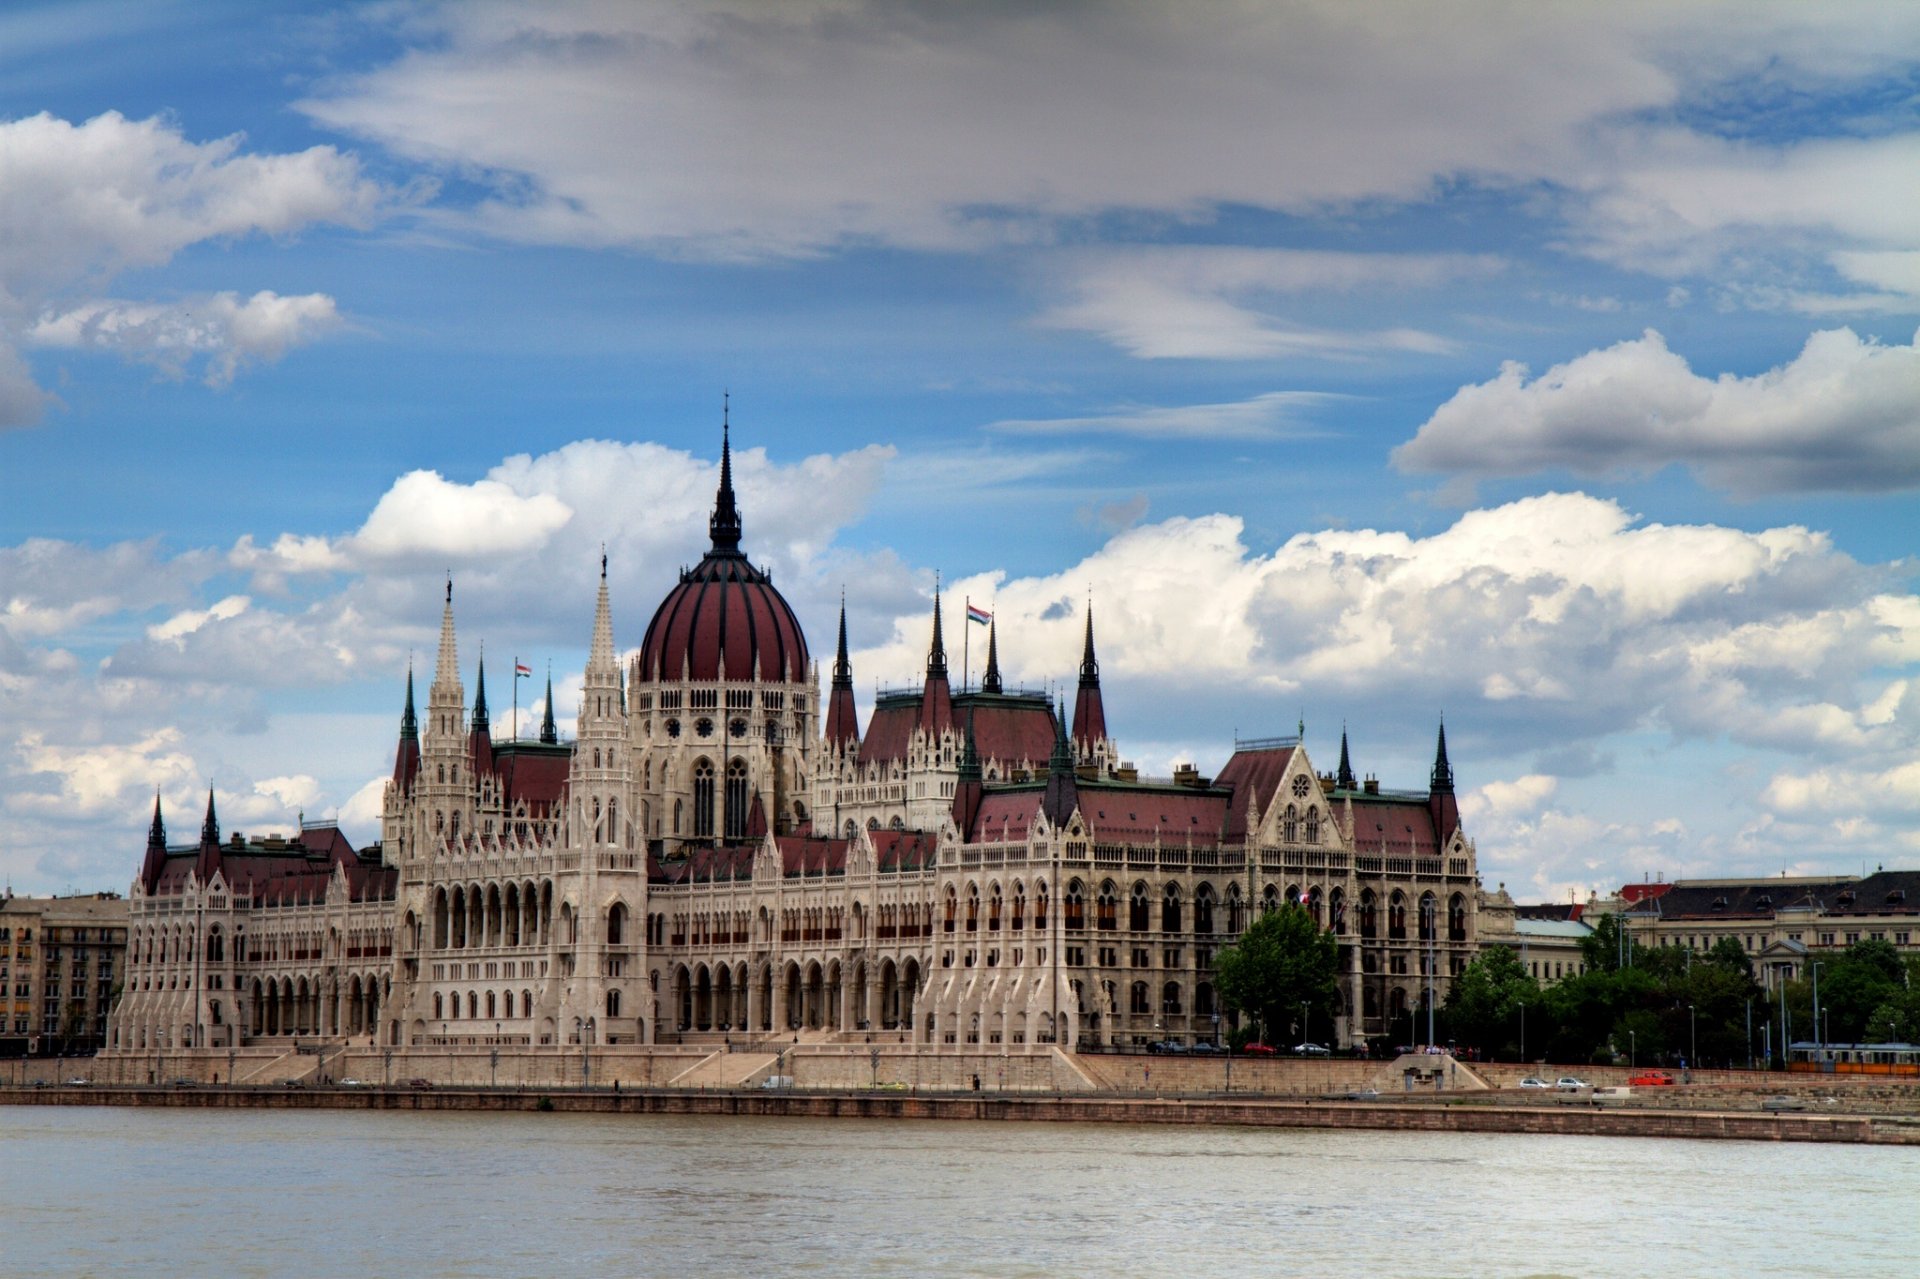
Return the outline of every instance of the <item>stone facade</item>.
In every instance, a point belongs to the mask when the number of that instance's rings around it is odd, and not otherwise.
[[[124,976],[127,947],[128,902],[111,893],[45,898],[16,897],[9,892],[0,898],[0,1056],[82,1055],[94,1052],[106,1042],[108,1017]]]

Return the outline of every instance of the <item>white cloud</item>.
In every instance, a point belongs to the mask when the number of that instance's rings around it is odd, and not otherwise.
[[[351,542],[352,549],[368,559],[458,558],[463,563],[504,554],[514,555],[543,547],[554,532],[574,517],[572,509],[548,492],[522,496],[498,480],[483,480],[467,485],[452,483],[433,471],[415,471],[401,477],[383,496]]]
[[[1700,377],[1656,332],[1566,361],[1529,382],[1526,366],[1508,362],[1494,380],[1462,388],[1392,455],[1400,470],[1515,476],[1560,467],[1582,476],[1650,472],[1674,464],[1692,467],[1708,483],[1742,494],[1793,491],[1891,491],[1920,485],[1920,345],[1885,345],[1840,329],[1814,333],[1793,361],[1752,377]]]
[[[244,152],[238,136],[195,144],[159,117],[137,122],[112,111],[77,125],[45,113],[0,124],[0,427],[32,423],[45,399],[30,379],[14,348],[23,340],[61,347],[101,347],[178,372],[188,357],[203,357],[208,384],[223,385],[246,363],[276,360],[286,349],[336,325],[335,303],[324,294],[285,297],[263,290],[243,300],[231,291],[169,304],[104,298],[98,292],[125,271],[161,265],[192,245],[250,235],[288,236],[315,224],[365,226],[392,197],[361,174],[357,160],[327,145],[279,155]]]
[[[24,333],[26,342],[43,347],[104,349],[154,365],[175,378],[183,375],[190,357],[205,357],[204,382],[211,387],[226,387],[244,364],[276,361],[288,350],[340,326],[335,300],[324,294],[285,297],[262,290],[243,302],[234,292],[224,292],[185,302],[159,304],[106,299],[87,302],[64,312],[44,314]]]
[[[1433,354],[1451,349],[1446,339],[1416,330],[1336,331],[1292,322],[1259,305],[1279,296],[1433,287],[1448,281],[1491,274],[1503,267],[1499,259],[1483,255],[1430,255],[1204,247],[1122,249],[1070,255],[1058,270],[1059,286],[1071,299],[1047,309],[1038,320],[1043,326],[1092,332],[1140,358],[1254,359],[1293,356],[1346,357],[1389,351]]]
[[[244,594],[226,597],[205,610],[186,610],[175,614],[165,622],[147,627],[147,638],[158,641],[177,640],[198,630],[211,621],[224,621],[238,616],[247,610],[252,601]]]

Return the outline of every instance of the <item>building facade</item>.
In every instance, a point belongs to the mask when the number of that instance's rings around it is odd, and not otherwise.
[[[1461,826],[1443,728],[1425,788],[1398,792],[1355,777],[1344,733],[1337,768],[1317,770],[1297,736],[1240,742],[1217,776],[1145,780],[1122,761],[1104,706],[1090,609],[1072,716],[1044,694],[1003,686],[996,627],[979,687],[952,687],[937,594],[923,681],[880,695],[863,729],[854,697],[843,610],[825,697],[803,628],[767,574],[748,560],[725,442],[707,552],[658,605],[631,660],[619,660],[603,559],[578,722],[563,742],[549,712],[537,741],[494,741],[481,666],[467,704],[449,582],[424,718],[417,713],[410,673],[378,845],[355,852],[335,828],[304,826],[294,839],[221,847],[211,811],[199,846],[169,848],[157,813],[146,866],[130,897],[135,942],[117,1044],[260,1042],[293,1035],[360,1036],[387,1046],[475,1044],[521,1047],[863,1036],[941,1047],[1130,1046],[1156,1039],[1213,1040],[1230,1025],[1213,992],[1212,960],[1259,912],[1297,901],[1340,941],[1340,1002],[1334,1025],[1298,1029],[1341,1044],[1386,1033],[1395,1017],[1438,999],[1475,951],[1479,897],[1474,848]]]
[[[115,893],[45,898],[16,897],[10,893],[0,896],[0,1057],[88,1055],[107,1042],[109,1016],[124,978],[129,904]]]

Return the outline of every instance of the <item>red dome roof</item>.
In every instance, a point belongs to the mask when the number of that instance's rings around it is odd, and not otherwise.
[[[685,677],[695,681],[750,681],[757,667],[761,680],[798,682],[809,678],[810,660],[804,635],[792,610],[764,572],[754,566],[739,549],[741,526],[731,482],[730,447],[724,440],[720,487],[710,525],[713,547],[695,568],[683,572],[680,581],[660,605],[647,630],[640,658],[641,681],[673,681]]]
[[[805,638],[793,611],[765,574],[741,555],[710,552],[696,568],[686,572],[658,609],[646,633],[640,660],[641,681],[671,681],[686,677],[696,681],[747,681],[753,678],[757,660],[760,677],[768,681],[800,681],[807,678],[810,662]]]

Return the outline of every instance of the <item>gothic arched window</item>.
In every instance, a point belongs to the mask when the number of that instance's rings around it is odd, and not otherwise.
[[[714,769],[710,761],[702,759],[696,763],[694,770],[693,801],[693,835],[697,838],[711,838],[714,833]]]

